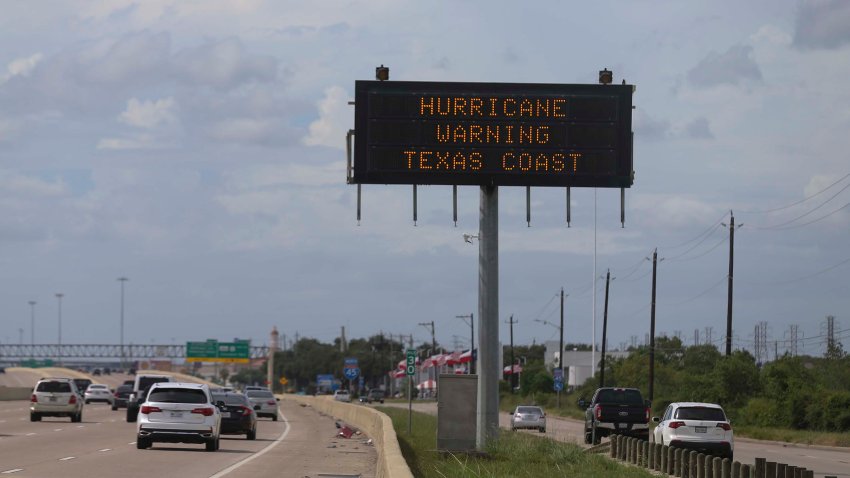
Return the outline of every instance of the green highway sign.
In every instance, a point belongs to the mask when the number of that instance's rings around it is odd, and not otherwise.
[[[205,342],[187,342],[186,349],[186,362],[209,362],[248,363],[250,358],[250,344],[248,341],[226,342],[219,342],[215,340],[208,340]]]
[[[408,349],[406,352],[406,376],[414,376],[416,368],[415,366],[416,354],[416,349]]]

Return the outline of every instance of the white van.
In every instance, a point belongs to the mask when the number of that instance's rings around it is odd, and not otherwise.
[[[133,390],[128,399],[126,417],[126,422],[136,422],[141,402],[146,398],[142,396],[149,387],[155,383],[170,382],[174,382],[173,376],[164,374],[148,373],[136,373]]]

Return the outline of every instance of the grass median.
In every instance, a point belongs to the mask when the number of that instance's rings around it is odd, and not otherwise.
[[[407,410],[380,406],[380,410],[391,417],[402,452],[414,476],[418,478],[475,477],[547,478],[564,477],[612,478],[617,477],[649,478],[654,476],[643,470],[618,464],[601,455],[585,453],[583,449],[573,444],[559,442],[527,433],[502,431],[498,440],[488,447],[486,457],[473,455],[440,453],[436,451],[436,416],[413,412],[412,435],[407,434]]]

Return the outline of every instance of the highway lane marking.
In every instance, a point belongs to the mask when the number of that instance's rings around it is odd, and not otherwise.
[[[35,432],[31,432],[29,433],[28,433],[24,436],[32,436],[37,434]]]
[[[54,429],[53,431],[61,431],[64,429],[60,428],[56,428],[58,429]]]
[[[128,445],[132,445],[136,444],[136,443],[134,440],[133,442],[129,442]]]
[[[86,426],[84,425],[78,425],[77,428],[83,428]]]
[[[100,452],[107,452],[112,450],[110,448],[107,448],[98,450]]]
[[[14,469],[3,471],[2,474],[9,474],[16,473],[24,470],[22,469],[16,468],[18,469]]]
[[[58,460],[61,461],[66,461],[71,460],[77,458],[73,456],[67,456],[69,457],[65,457]]]
[[[281,435],[273,442],[258,452],[242,460],[219,472],[211,476],[210,478],[220,478],[227,475],[233,471],[268,452],[275,446],[285,439],[291,429],[290,425],[287,418],[283,414],[278,406],[278,412],[286,426]]]

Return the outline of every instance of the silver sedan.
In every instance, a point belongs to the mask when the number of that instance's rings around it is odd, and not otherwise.
[[[272,418],[273,421],[277,421],[278,417],[278,406],[276,397],[269,390],[248,390],[246,394],[253,407],[256,412],[257,417],[262,417],[264,416]]]
[[[541,433],[546,433],[546,417],[544,411],[539,406],[521,406],[516,407],[516,408],[511,418],[511,430],[522,429],[537,429]]]

